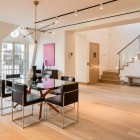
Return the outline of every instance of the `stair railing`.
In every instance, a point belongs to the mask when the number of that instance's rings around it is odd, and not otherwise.
[[[140,35],[138,36],[127,45],[121,50],[116,54],[119,55],[119,74],[121,69],[122,71],[124,68],[124,66],[128,66],[128,63],[130,63],[134,61],[134,59],[137,59],[138,58],[138,54],[140,54]]]

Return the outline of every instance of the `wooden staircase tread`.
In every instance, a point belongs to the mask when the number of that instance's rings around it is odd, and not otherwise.
[[[107,79],[101,79],[99,80],[108,81],[116,81],[114,82],[118,81],[116,82],[121,82],[121,80],[117,80]]]
[[[102,76],[109,77],[107,76],[112,77],[121,77],[118,75],[100,75]]]
[[[101,79],[99,79],[99,82],[104,83],[111,84],[115,84],[119,85],[117,84],[121,85],[122,81],[120,80],[120,76],[118,72],[114,70],[106,70],[108,71],[103,71],[103,74],[101,75]]]

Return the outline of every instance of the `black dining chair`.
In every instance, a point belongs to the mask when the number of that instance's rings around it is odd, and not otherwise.
[[[6,88],[6,84],[5,80],[0,79],[0,90],[1,104],[1,109],[0,107],[1,112],[1,116],[6,115],[12,112],[4,113],[3,111],[6,109],[11,108],[11,105],[10,106],[5,106],[3,99],[5,99],[9,97],[11,97],[12,91],[7,90]],[[10,102],[10,105],[11,103],[11,101],[8,100],[8,105],[9,103]],[[6,99],[5,102],[6,104]],[[8,83],[7,84],[8,86]],[[9,84],[9,86],[10,86],[10,85]]]
[[[27,126],[35,123],[41,121],[39,120],[37,121],[32,123],[25,126],[25,122],[24,121],[26,120],[24,120],[27,115],[25,117],[24,109],[26,107],[32,105],[32,113],[28,115],[28,116],[33,115],[33,105],[39,103],[43,103],[45,99],[45,98],[38,95],[32,93],[28,94],[27,93],[27,86],[23,84],[15,83],[13,83],[12,86],[12,121],[16,122],[17,123],[23,128]],[[14,103],[16,103],[22,106],[22,117],[18,118],[14,119],[14,115],[13,111],[14,107]],[[21,119],[22,118],[22,124],[16,121],[19,119]]]
[[[57,115],[53,115],[52,117],[51,113],[49,114],[47,109],[46,114],[46,119],[47,121],[57,125],[63,128],[64,128],[70,125],[71,124],[75,123],[79,121],[79,89],[77,81],[76,83],[69,84],[67,85],[63,85],[61,88],[61,94],[59,95],[53,96],[45,99],[46,103],[46,106],[48,103],[48,105],[50,104],[60,106],[62,111],[60,114],[60,117],[62,117],[62,123],[61,125],[55,122],[54,122],[56,118],[54,117],[58,117]],[[66,116],[64,111],[64,107],[74,103],[77,103],[77,106],[76,119],[71,118]],[[66,118],[72,121],[70,124],[65,124],[65,118]],[[52,121],[52,119],[53,117],[54,119],[54,121]],[[49,120],[49,116],[51,116],[50,118]],[[52,109],[48,110],[51,111],[51,110]]]
[[[61,80],[68,81],[75,82],[75,78],[73,77],[65,76],[61,76]],[[60,88],[53,90],[49,93],[55,95],[60,95],[61,93],[61,88]]]
[[[20,78],[20,74],[7,74],[6,77],[6,79],[15,78]],[[6,86],[8,89],[6,90],[11,90],[12,84],[12,82],[7,80],[6,81]]]
[[[20,74],[8,74],[7,76],[6,74],[6,79],[13,78],[20,78]]]

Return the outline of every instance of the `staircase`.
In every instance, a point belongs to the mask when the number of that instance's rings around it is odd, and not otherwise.
[[[134,63],[134,60],[139,58],[140,60],[140,35],[138,36],[124,47],[124,48],[117,53],[119,56],[119,70],[124,70],[124,68],[129,66],[130,63]]]
[[[121,85],[122,82],[121,82],[120,78],[119,73],[118,73],[114,71],[109,70],[107,71],[103,71],[103,75],[101,75],[101,80],[100,78],[99,82],[104,83],[110,84]]]

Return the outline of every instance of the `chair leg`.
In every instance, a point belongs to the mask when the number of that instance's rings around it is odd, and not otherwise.
[[[77,120],[79,123],[79,100],[77,103]]]
[[[3,101],[1,96],[1,117],[3,114]]]
[[[14,102],[12,102],[12,122],[13,120],[13,114]]]
[[[24,128],[24,107],[22,107],[23,112],[22,121],[22,128]]]
[[[62,114],[63,124],[62,128],[64,128],[64,107],[60,107],[62,108]]]
[[[74,104],[74,110],[75,108],[75,102]]]
[[[45,105],[45,101],[44,104],[44,121],[45,119],[46,112],[45,112],[46,110]]]
[[[45,116],[46,114],[45,118],[45,122],[47,119],[47,112],[48,114],[47,110],[48,112],[47,107],[47,101],[46,104],[46,111]]]
[[[32,116],[33,114],[33,104],[32,106]]]

